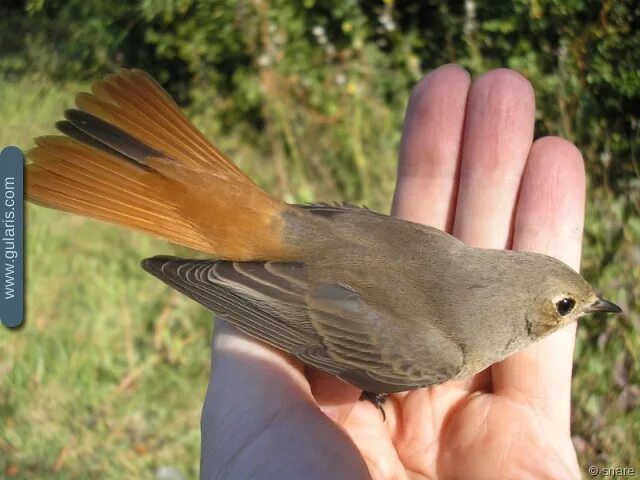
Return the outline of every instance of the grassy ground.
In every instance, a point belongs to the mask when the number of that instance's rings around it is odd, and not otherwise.
[[[196,477],[199,460],[199,414],[208,376],[211,316],[183,297],[174,294],[138,267],[141,257],[176,251],[171,245],[117,228],[29,205],[27,213],[27,324],[18,332],[0,331],[0,476],[23,478],[153,478],[157,473],[174,474],[171,478]],[[49,131],[65,105],[69,107],[78,85],[61,91],[44,87],[46,83],[34,81],[2,85],[0,103],[4,123],[0,143],[28,147],[32,137]]]
[[[197,476],[199,457],[199,415],[209,369],[210,316],[195,304],[174,293],[138,268],[138,261],[148,255],[176,252],[171,245],[106,225],[30,206],[27,212],[27,325],[15,333],[0,328],[0,476],[22,478],[191,478]],[[622,304],[628,312],[621,320],[592,320],[580,327],[574,386],[574,429],[576,445],[583,465],[640,467],[640,375],[638,368],[640,317],[635,301],[640,286],[640,221],[636,211],[627,206],[637,200],[612,198],[603,186],[591,190],[585,257],[586,272],[611,299]],[[73,94],[85,85],[54,86],[44,79],[32,78],[4,83],[0,89],[0,145],[15,144],[26,149],[34,136],[49,133],[64,107],[71,106]],[[265,183],[288,192],[257,151],[249,149],[242,152],[243,168]],[[383,151],[369,163],[384,172],[387,182],[377,198],[363,198],[377,208],[384,203],[393,182],[389,151]],[[203,114],[197,120],[215,134],[216,123]],[[223,149],[246,149],[232,135]],[[295,195],[307,201],[304,183]],[[387,119],[386,130],[394,126]]]

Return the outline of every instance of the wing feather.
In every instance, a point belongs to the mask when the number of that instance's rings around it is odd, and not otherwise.
[[[238,262],[182,259],[171,257],[154,257],[143,261],[143,268],[173,287],[230,321],[247,334],[295,356],[304,362],[326,372],[333,374],[362,389],[373,392],[386,393],[409,390],[451,378],[458,372],[462,364],[462,352],[436,330],[426,328],[424,332],[401,332],[397,330],[397,323],[385,318],[366,303],[358,293],[344,285],[322,283],[314,286],[308,279],[307,267],[300,263],[258,262]]]

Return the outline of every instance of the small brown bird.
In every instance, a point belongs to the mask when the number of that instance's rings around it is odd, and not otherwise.
[[[556,259],[540,254],[472,248],[436,229],[351,206],[289,205],[265,193],[196,130],[168,95],[152,78],[139,70],[123,70],[92,85],[92,93],[80,93],[76,99],[78,109],[68,110],[57,127],[65,136],[40,137],[29,154],[26,190],[28,199],[39,204],[137,229],[214,256],[217,260],[194,260],[165,257],[148,258],[141,263],[144,269],[236,325],[242,331],[370,393],[388,393],[408,390],[474,374],[590,312],[620,312],[619,307],[597,297],[590,285],[576,272]]]

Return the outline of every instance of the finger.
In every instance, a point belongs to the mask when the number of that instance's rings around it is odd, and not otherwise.
[[[362,390],[347,384],[334,376],[325,373],[311,367],[306,367],[306,376],[316,402],[323,412],[336,423],[342,425],[349,416],[352,411],[354,406],[361,396]]]
[[[202,412],[202,452],[220,451],[219,438],[224,427],[224,419],[228,417],[237,421],[237,428],[243,432],[259,431],[266,419],[270,418],[282,408],[300,402],[312,402],[311,396],[300,366],[275,350],[261,343],[256,342],[240,332],[232,325],[218,317],[216,321],[213,340],[211,377]],[[203,462],[207,461],[207,455],[202,454]],[[223,448],[221,455],[225,457]]]
[[[535,100],[532,86],[522,75],[509,70],[501,69],[488,72],[476,80],[471,87],[467,109],[458,196],[453,231],[454,235],[470,245],[488,248],[503,248],[508,246],[511,224],[521,177],[533,137],[535,110]]]
[[[411,221],[425,223],[444,230],[450,222],[455,194],[456,176],[467,94],[470,82],[468,73],[458,66],[448,65],[435,70],[424,78],[414,89],[407,109],[393,209],[394,215]],[[312,390],[321,408],[332,418],[340,423],[346,418],[360,395],[360,391],[336,379],[312,372],[308,377]]]
[[[524,175],[514,225],[513,249],[538,252],[554,256],[573,268],[579,271],[584,214],[585,192],[585,176],[583,159],[578,149],[569,142],[560,138],[548,137],[536,141],[531,150]],[[493,367],[494,390],[497,394],[518,395],[525,398],[537,408],[543,411],[555,424],[568,431],[569,427],[571,372],[575,330],[574,323]]]
[[[521,177],[533,136],[535,113],[535,100],[532,87],[524,77],[513,71],[500,69],[488,72],[477,79],[471,86],[467,108],[458,194],[453,231],[455,236],[469,245],[486,248],[508,248],[512,221]],[[490,369],[472,378],[446,384],[447,387],[489,391],[491,387]]]
[[[426,224],[445,230],[450,229],[453,216],[454,202],[456,194],[457,176],[466,103],[470,80],[468,73],[460,67],[453,65],[448,65],[439,68],[424,77],[414,89],[407,110],[400,152],[400,161],[396,188],[393,204],[393,214],[404,219]]]
[[[217,318],[212,353],[212,374],[202,413],[202,433],[201,478],[252,478],[259,467],[262,476],[269,478],[299,477],[312,478],[336,478],[343,473],[349,478],[367,478],[367,468],[356,447],[344,431],[338,428],[318,409],[313,400],[300,363],[263,344],[257,343],[228,323]]]

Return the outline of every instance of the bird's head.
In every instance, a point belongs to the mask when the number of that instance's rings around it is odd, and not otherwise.
[[[562,262],[551,257],[538,256],[539,262],[547,264],[541,270],[545,274],[536,276],[537,281],[531,284],[529,294],[533,297],[530,308],[527,314],[527,327],[533,337],[538,338],[546,335],[576,320],[584,314],[599,312],[619,313],[623,311],[616,305],[597,296],[590,284],[579,274]]]

